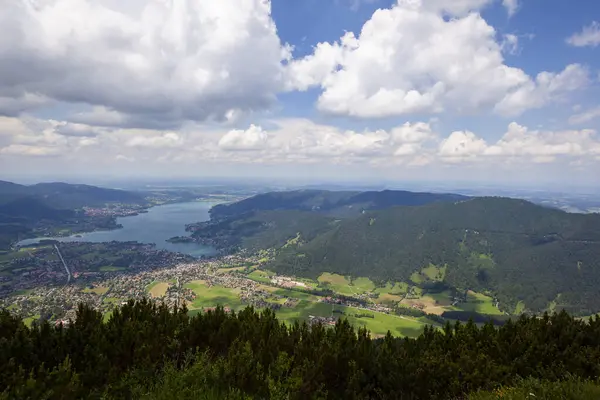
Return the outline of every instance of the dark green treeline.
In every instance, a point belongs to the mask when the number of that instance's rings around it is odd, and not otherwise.
[[[191,398],[227,398],[326,399],[454,399],[481,390],[491,390],[529,377],[551,381],[575,377],[595,380],[600,374],[600,317],[584,323],[564,313],[539,318],[523,317],[498,328],[490,324],[478,328],[474,323],[448,325],[442,330],[428,328],[416,339],[386,337],[373,340],[364,329],[355,330],[345,321],[339,321],[334,328],[301,324],[286,327],[269,309],[261,312],[248,308],[238,313],[226,314],[220,308],[213,312],[189,316],[185,308],[173,309],[146,301],[130,302],[115,311],[108,322],[103,322],[101,313],[80,305],[75,323],[68,327],[54,327],[45,322],[30,328],[6,311],[0,312],[0,389],[5,399],[152,398],[152,392],[172,381],[174,374],[189,380],[180,390],[193,390],[198,387],[208,388],[216,395],[190,393]],[[172,398],[184,398],[172,392]]]

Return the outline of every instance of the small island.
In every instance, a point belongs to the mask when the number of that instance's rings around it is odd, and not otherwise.
[[[166,241],[170,243],[191,243],[195,242],[195,239],[193,237],[187,236],[177,236],[167,239]]]

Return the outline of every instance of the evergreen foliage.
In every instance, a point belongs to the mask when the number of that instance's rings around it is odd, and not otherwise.
[[[410,282],[412,274],[431,264],[445,267],[445,274],[442,282],[419,282],[420,287],[443,285],[461,291],[491,292],[506,312],[512,312],[520,300],[529,311],[541,312],[560,296],[557,307],[581,315],[589,315],[600,310],[600,293],[597,289],[600,282],[600,215],[570,214],[559,210],[546,208],[521,200],[502,198],[475,198],[455,203],[438,203],[417,207],[395,207],[383,210],[368,212],[356,218],[343,220],[328,231],[301,245],[291,246],[281,250],[269,269],[291,275],[318,277],[323,271],[354,276],[367,276],[373,279]]]
[[[173,309],[144,300],[139,302],[130,301],[115,311],[107,322],[103,322],[101,314],[85,305],[79,305],[76,321],[68,326],[50,326],[47,321],[28,329],[20,319],[4,311],[0,312],[0,388],[4,399],[26,398],[63,399],[88,398],[120,399],[126,398],[169,399],[244,399],[248,398],[297,399],[456,399],[481,390],[492,390],[520,383],[523,377],[553,382],[565,379],[597,379],[600,375],[600,318],[596,317],[587,322],[580,321],[563,312],[538,318],[525,316],[497,328],[490,323],[479,327],[473,323],[446,325],[442,331],[429,327],[417,339],[386,337],[373,340],[365,329],[356,330],[344,319],[330,329],[320,325],[295,324],[289,327],[278,321],[269,309],[259,312],[250,307],[238,313],[227,313],[221,308],[190,317],[185,307]]]

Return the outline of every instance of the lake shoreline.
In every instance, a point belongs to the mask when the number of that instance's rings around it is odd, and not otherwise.
[[[180,202],[150,206],[145,212],[116,218],[116,222],[121,228],[105,230],[97,230],[86,232],[79,232],[66,236],[42,236],[23,239],[13,246],[19,248],[34,246],[42,241],[73,242],[85,242],[98,243],[115,241],[120,242],[134,241],[139,243],[155,245],[159,249],[199,257],[214,256],[217,252],[214,247],[192,241],[182,240],[171,241],[170,239],[188,237],[184,226],[193,221],[200,221],[209,219],[209,211],[218,201],[205,201]]]

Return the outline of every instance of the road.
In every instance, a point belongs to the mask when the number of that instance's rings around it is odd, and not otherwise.
[[[54,246],[60,258],[67,273],[67,284],[70,283],[71,277],[71,273],[66,263],[63,258],[61,253],[57,245],[55,243]]]

